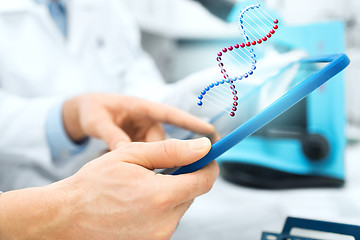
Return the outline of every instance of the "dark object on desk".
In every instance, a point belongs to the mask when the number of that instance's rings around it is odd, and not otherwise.
[[[263,232],[261,240],[322,240],[320,239],[310,238],[306,236],[297,236],[291,235],[291,230],[295,228],[298,229],[308,230],[315,231],[322,233],[329,233],[338,234],[346,236],[352,236],[356,240],[360,240],[360,227],[356,225],[352,225],[339,223],[329,222],[316,220],[304,219],[300,218],[288,217],[286,221],[282,231],[280,234],[268,232]]]
[[[226,180],[233,183],[249,187],[263,189],[281,189],[300,188],[323,187],[340,187],[344,185],[344,181],[340,179],[323,176],[294,174],[283,171],[263,167],[259,166],[255,166],[250,164],[229,162],[222,162],[221,165],[221,176]]]
[[[234,1],[224,0],[195,0],[205,7],[207,10],[216,16],[224,20],[226,20],[229,14],[234,6]]]
[[[309,166],[322,164],[325,170],[327,167],[326,160],[331,166],[331,163],[342,160],[329,155],[331,150],[328,140],[323,135],[316,133],[307,133],[308,120],[313,118],[307,114],[307,108],[311,103],[305,98],[280,116],[252,135],[253,140],[255,145],[259,141],[263,145],[271,144],[272,147],[267,148],[258,149],[257,157],[264,158],[276,158],[281,161],[282,158],[284,163],[295,158],[295,152],[286,148],[286,142],[282,148],[282,141],[290,140],[298,142],[299,147],[298,152]],[[328,174],[321,175],[317,172],[305,174],[300,174],[289,171],[288,172],[284,166],[283,170],[244,162],[234,161],[229,160],[221,161],[221,176],[225,179],[231,182],[249,187],[269,189],[310,188],[308,187],[340,187],[344,185],[344,179]],[[331,124],[334,128],[344,127],[338,124]],[[330,126],[322,125],[327,131]],[[332,142],[338,142],[335,138]],[[278,140],[278,143],[274,143],[274,141]]]

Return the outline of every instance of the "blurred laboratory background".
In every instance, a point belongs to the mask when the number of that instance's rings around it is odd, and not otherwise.
[[[230,0],[216,1],[219,9],[211,9],[214,1],[170,0],[139,0],[137,1],[123,1],[136,18],[142,30],[142,37],[143,46],[152,56],[155,60],[166,81],[173,82],[183,78],[194,72],[213,66],[215,61],[214,54],[226,43],[239,36],[237,28],[223,19],[229,3],[236,2]],[[360,94],[358,94],[358,77],[360,73],[360,1],[354,0],[268,0],[264,2],[268,9],[275,12],[281,19],[283,24],[288,27],[297,26],[308,26],[314,24],[332,22],[343,22],[343,36],[330,35],[328,42],[335,46],[341,44],[335,40],[342,37],[344,50],[351,59],[351,64],[346,71],[346,79],[347,129],[347,134],[350,139],[360,140]],[[253,4],[260,1],[238,1],[241,5]],[[322,45],[316,47],[321,54]],[[210,12],[214,10],[218,17]],[[207,3],[210,9],[205,8]]]
[[[307,117],[308,130],[316,129],[325,137],[320,139],[318,134],[311,134],[310,145],[315,143],[319,152],[313,156],[304,154],[304,142],[288,145],[291,140],[281,143],[274,139],[259,140],[255,137],[242,143],[244,147],[232,152],[228,157],[250,157],[243,152],[256,152],[260,154],[252,157],[265,159],[261,168],[249,167],[248,162],[237,163],[243,168],[229,176],[223,175],[226,165],[222,165],[222,175],[210,193],[196,201],[180,223],[172,239],[259,239],[263,230],[279,231],[286,217],[290,215],[351,223],[360,225],[360,197],[359,193],[360,176],[357,170],[360,166],[360,96],[359,92],[360,64],[360,0],[268,0],[259,2],[273,15],[278,16],[280,23],[279,33],[274,38],[273,44],[280,54],[292,50],[300,50],[311,56],[344,52],[349,56],[351,62],[348,68],[329,83],[328,94],[321,100],[319,91],[306,100],[307,110],[299,103],[295,111],[305,111],[303,115]],[[145,50],[152,56],[166,81],[172,83],[196,73],[217,65],[216,54],[219,50],[239,39],[239,31],[236,24],[237,17],[235,9],[239,10],[244,6],[257,3],[257,1],[206,0],[201,1],[189,0],[145,0],[129,1],[123,0],[137,20],[142,32],[142,43]],[[301,178],[289,168],[283,168],[271,161],[282,160],[284,164],[298,158],[300,163],[305,159],[310,162],[297,167],[308,167]],[[277,166],[283,175],[276,171],[270,172],[264,168]],[[256,176],[268,176],[264,182],[257,182]],[[250,179],[235,179],[240,175],[247,175]],[[232,171],[238,166],[229,165],[227,170]],[[259,148],[260,140],[266,147]],[[284,122],[279,122],[277,126],[284,126]],[[219,164],[223,163],[224,159],[219,159]],[[279,181],[271,182],[276,177]]]

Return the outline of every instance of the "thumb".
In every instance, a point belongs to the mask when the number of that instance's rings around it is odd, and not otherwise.
[[[198,160],[204,156],[208,153],[211,147],[211,143],[209,139],[205,137],[202,138],[189,140],[182,140],[172,139],[161,141],[156,142],[140,143],[133,143],[125,145],[115,151],[122,151],[122,153],[127,153],[128,158],[127,158],[122,161],[140,165],[148,169],[163,168],[170,168],[182,166],[190,164]]]

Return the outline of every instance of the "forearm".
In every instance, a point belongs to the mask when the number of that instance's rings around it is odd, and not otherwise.
[[[63,191],[55,184],[44,187],[31,188],[7,192],[2,194],[0,201],[0,239],[5,240],[14,240],[19,239],[23,240],[28,239],[62,239],[62,234],[66,233],[66,231],[61,231],[60,229],[64,230],[63,226],[69,225],[69,217],[70,213],[69,202],[64,200]],[[66,195],[66,199],[71,199],[72,195],[71,193]]]
[[[113,240],[124,239],[141,240],[146,239],[151,240],[170,239],[180,219],[188,209],[194,198],[209,191],[218,174],[218,165],[213,162],[196,172],[177,176],[154,174],[152,168],[169,168],[189,164],[203,157],[211,149],[211,142],[207,139],[203,138],[195,140],[171,140],[148,143],[129,143],[88,163],[75,174],[68,178],[45,187],[24,189],[3,194],[0,203],[0,240],[59,240],[77,240],[81,239],[92,240],[104,239]]]

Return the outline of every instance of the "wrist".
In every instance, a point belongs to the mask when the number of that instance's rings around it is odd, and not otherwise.
[[[64,226],[70,225],[69,220],[71,211],[71,205],[67,203],[69,201],[66,197],[71,198],[72,195],[65,197],[63,192],[59,190],[55,183],[45,187],[31,188],[7,192],[2,194],[0,208],[0,239],[7,239],[11,240],[24,239],[48,239],[61,239],[63,232],[66,232]]]
[[[76,143],[83,141],[86,137],[85,133],[82,130],[79,117],[79,112],[77,98],[73,98],[68,100],[63,104],[62,112],[62,116],[64,127],[65,130],[71,140]]]

